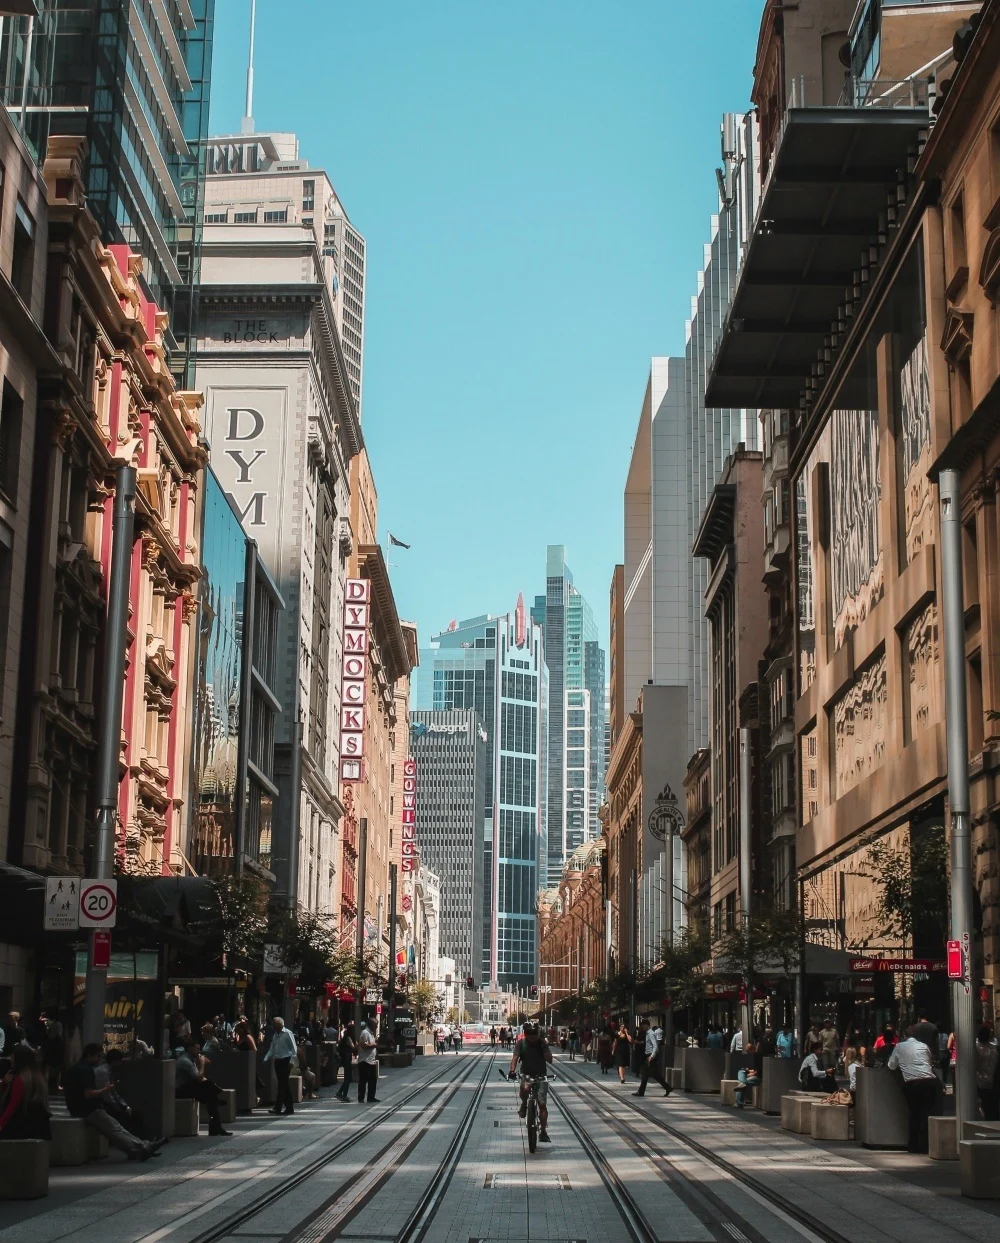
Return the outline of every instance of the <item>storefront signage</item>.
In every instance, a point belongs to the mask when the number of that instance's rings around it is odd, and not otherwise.
[[[287,333],[279,337],[278,331],[271,326],[272,322],[266,319],[235,319],[231,329],[222,331],[222,344],[229,344],[243,343],[248,344],[283,344],[288,342]]]
[[[418,870],[419,862],[415,834],[415,820],[417,789],[417,764],[415,759],[409,758],[404,761],[403,772],[403,790],[401,860],[401,869],[403,873],[413,873]]]
[[[867,973],[887,972],[905,974],[928,974],[946,971],[946,960],[940,959],[882,958],[864,958],[856,957],[849,960],[850,972]]]
[[[370,630],[370,579],[348,579],[345,585],[344,624],[341,703],[340,766],[341,780],[347,782],[362,781],[364,772],[365,718],[367,699],[367,677]]]

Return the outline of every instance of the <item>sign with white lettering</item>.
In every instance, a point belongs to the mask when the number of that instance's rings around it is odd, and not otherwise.
[[[79,928],[80,882],[78,877],[54,877],[46,877],[45,889],[44,931],[75,931]]]
[[[369,647],[370,603],[371,582],[366,579],[349,579],[345,584],[343,658],[341,692],[340,747],[341,759],[340,775],[342,781],[360,781],[363,776],[363,761],[365,745],[365,719],[367,695],[367,655]]]
[[[403,804],[402,813],[401,868],[402,873],[414,873],[418,871],[419,861],[415,837],[415,824],[417,769],[417,761],[408,757],[403,764]]]

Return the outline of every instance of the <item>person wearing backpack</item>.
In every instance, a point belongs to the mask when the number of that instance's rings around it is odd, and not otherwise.
[[[820,1064],[819,1057],[822,1051],[822,1046],[820,1042],[813,1042],[809,1047],[809,1051],[800,1066],[798,1077],[801,1088],[806,1091],[828,1093],[836,1089],[835,1076],[833,1072],[824,1070]]]

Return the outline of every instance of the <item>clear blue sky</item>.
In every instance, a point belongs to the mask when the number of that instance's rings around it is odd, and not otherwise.
[[[747,107],[762,0],[354,0],[258,0],[255,112],[257,129],[297,131],[302,158],[328,171],[352,220],[368,240],[368,272],[363,425],[379,493],[380,528],[412,544],[412,551],[393,550],[393,577],[400,614],[418,622],[422,641],[454,618],[504,610],[544,589],[545,545],[563,542],[579,589],[589,598],[606,640],[610,573],[622,554],[622,489],[651,355],[679,351],[716,197],[720,114]],[[212,132],[235,132],[243,112],[249,0],[217,0],[212,103]]]

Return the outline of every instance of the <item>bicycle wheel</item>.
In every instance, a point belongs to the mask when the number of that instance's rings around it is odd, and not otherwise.
[[[537,1118],[537,1105],[533,1094],[528,1098],[526,1124],[527,1122],[528,1145],[530,1153],[535,1153],[537,1146],[538,1133]]]

